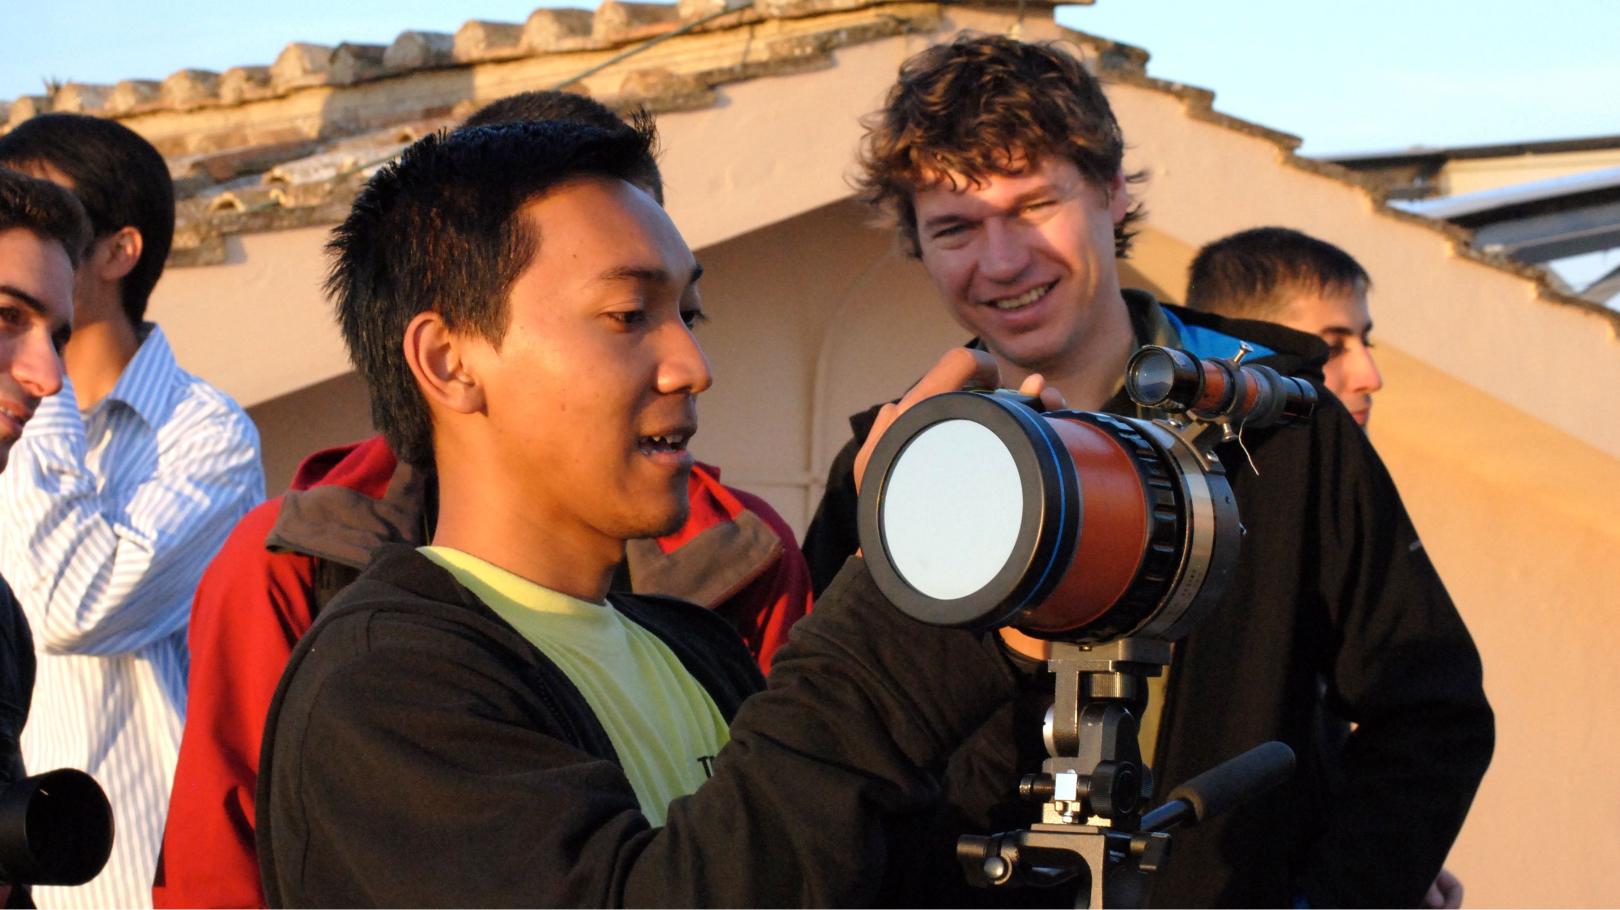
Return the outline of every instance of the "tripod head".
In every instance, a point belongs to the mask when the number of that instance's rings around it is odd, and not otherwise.
[[[1126,638],[1095,646],[1055,643],[1048,663],[1057,680],[1054,703],[1048,715],[1044,739],[1049,755],[1040,774],[1025,777],[1018,788],[1021,797],[1041,804],[1041,821],[1027,829],[988,836],[964,835],[958,842],[957,857],[969,882],[986,887],[1022,883],[1047,887],[1080,878],[1076,907],[1129,907],[1141,905],[1149,876],[1169,860],[1172,828],[1183,825],[1190,827],[1285,782],[1292,775],[1296,756],[1282,742],[1267,742],[1175,788],[1164,805],[1145,813],[1141,810],[1153,791],[1153,777],[1139,750],[1137,717],[1147,700],[1146,678],[1160,674],[1171,659],[1168,643]]]

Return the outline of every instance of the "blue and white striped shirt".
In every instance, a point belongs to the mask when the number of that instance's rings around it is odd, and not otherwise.
[[[32,626],[38,663],[32,714],[21,739],[26,763],[33,774],[63,766],[86,770],[103,786],[113,807],[116,831],[112,857],[101,874],[82,888],[39,887],[32,890],[39,907],[151,906],[151,887],[183,722],[189,659],[185,640],[191,601],[201,574],[237,520],[264,497],[257,429],[238,405],[220,391],[180,369],[160,328],[147,323],[145,340],[107,397],[81,415],[71,385],[40,403],[0,476],[0,573],[11,585]]]

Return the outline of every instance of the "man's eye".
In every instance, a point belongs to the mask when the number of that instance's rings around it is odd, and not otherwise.
[[[971,239],[971,225],[965,224],[956,224],[936,229],[929,234],[929,243],[943,249],[958,249],[967,245]]]
[[[623,328],[634,328],[643,325],[647,320],[647,313],[643,310],[610,311],[604,315],[620,324]]]
[[[8,326],[15,326],[23,324],[26,320],[20,308],[13,305],[4,305],[0,307],[0,322]]]
[[[698,309],[684,310],[680,314],[683,322],[689,330],[709,321],[710,317],[703,311]]]

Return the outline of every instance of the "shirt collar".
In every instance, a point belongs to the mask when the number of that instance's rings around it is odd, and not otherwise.
[[[170,378],[177,368],[177,362],[161,328],[154,323],[143,322],[139,331],[144,333],[144,340],[105,400],[121,402],[132,410],[150,426],[159,426],[166,420],[172,405],[170,392],[173,386]]]
[[[1168,347],[1181,347],[1178,331],[1156,299],[1148,292],[1128,287],[1122,291],[1138,346],[1153,345]]]

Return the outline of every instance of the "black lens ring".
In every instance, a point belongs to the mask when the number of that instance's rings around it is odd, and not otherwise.
[[[1064,576],[1081,523],[1079,485],[1070,457],[1053,430],[1037,412],[1007,395],[960,391],[926,399],[902,415],[878,443],[869,462],[857,509],[858,528],[868,567],[879,588],[898,609],[915,619],[937,625],[985,628],[1003,625],[1029,604],[1038,603]],[[955,419],[966,419],[990,430],[1006,447],[1018,471],[1023,501],[1019,532],[1006,563],[987,584],[966,597],[945,601],[919,592],[903,578],[890,559],[881,524],[881,508],[888,479],[899,456],[916,437],[932,425]]]

